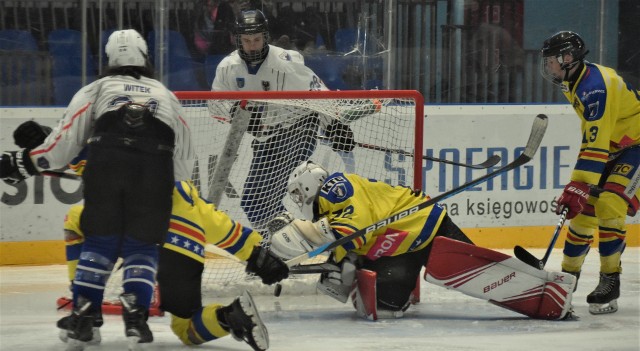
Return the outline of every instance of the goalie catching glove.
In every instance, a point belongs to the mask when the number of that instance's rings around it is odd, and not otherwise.
[[[284,259],[290,259],[306,253],[324,244],[336,241],[333,235],[328,221],[325,217],[316,222],[306,221],[308,220],[295,219],[283,228],[272,234],[270,248],[273,253]]]
[[[259,246],[255,246],[248,260],[247,261],[246,272],[254,274],[260,277],[263,283],[269,285],[279,282],[282,280],[287,278],[289,273],[289,269],[285,262],[268,250]]]

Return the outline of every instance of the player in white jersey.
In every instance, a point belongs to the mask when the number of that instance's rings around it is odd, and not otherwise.
[[[106,44],[105,51],[109,59],[107,72],[104,77],[84,87],[75,94],[56,128],[48,135],[42,144],[35,148],[3,153],[0,165],[0,177],[7,183],[16,184],[28,177],[45,171],[62,168],[86,147],[87,163],[83,174],[84,188],[84,209],[80,222],[86,237],[79,260],[73,285],[73,297],[74,309],[68,323],[68,350],[82,350],[91,337],[94,321],[99,320],[105,284],[119,255],[123,260],[123,315],[126,335],[132,343],[152,342],[153,336],[146,322],[154,286],[158,256],[158,244],[163,242],[169,226],[174,180],[189,180],[189,164],[196,157],[191,142],[189,129],[182,117],[181,105],[171,92],[152,76],[153,71],[147,59],[147,44],[136,30],[121,30],[113,33]]]
[[[355,145],[352,132],[348,125],[342,123],[332,117],[318,114],[310,110],[297,107],[289,107],[292,117],[269,114],[269,104],[243,101],[236,104],[232,109],[232,118],[243,112],[251,114],[248,130],[255,138],[252,143],[253,157],[242,195],[241,206],[255,229],[262,230],[267,222],[276,214],[285,211],[282,200],[286,194],[286,180],[281,174],[288,174],[300,163],[309,159],[317,144],[317,134],[320,126],[332,141],[332,147],[336,152],[350,153]],[[218,66],[212,86],[212,91],[313,91],[328,90],[320,78],[309,68],[304,65],[304,58],[296,51],[283,49],[269,44],[269,30],[267,20],[262,12],[257,10],[242,11],[236,22],[234,30],[237,50],[223,59]]]

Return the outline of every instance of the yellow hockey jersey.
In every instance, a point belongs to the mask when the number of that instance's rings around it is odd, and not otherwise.
[[[373,179],[369,179],[353,174],[334,173],[327,178],[321,187],[318,200],[318,208],[320,217],[327,217],[331,225],[332,232],[336,238],[347,236],[360,229],[364,228],[429,199],[423,194],[415,196],[410,188],[399,186],[393,186]],[[353,252],[372,260],[385,256],[393,256],[422,249],[432,241],[446,213],[445,209],[439,205],[434,205],[426,208],[338,247],[335,251],[336,260],[340,262],[347,252]]]
[[[193,183],[186,181],[175,182],[173,194],[173,205],[169,229],[164,248],[178,252],[199,261],[204,263],[205,251],[205,244],[210,243],[222,249],[244,261],[248,259],[254,247],[262,240],[262,236],[257,232],[231,219],[226,213],[217,210],[213,204],[201,198]]]
[[[576,165],[571,176],[571,180],[597,185],[607,162],[613,154],[628,147],[640,144],[640,92],[625,82],[613,69],[592,63],[586,63],[571,91],[565,85],[564,94],[574,108],[581,120],[582,136],[582,142]]]
[[[244,261],[248,259],[254,247],[262,240],[262,236],[257,232],[233,220],[224,212],[217,210],[213,204],[201,198],[195,186],[189,181],[177,181],[173,191],[173,205],[169,229],[164,246],[164,248],[177,252],[200,262],[204,262],[206,243],[213,244]],[[80,252],[80,246],[84,241],[84,236],[80,229],[80,215],[83,209],[83,205],[75,205],[69,210],[64,223],[68,264],[74,268],[70,270],[74,272]],[[73,279],[72,273],[69,279]]]

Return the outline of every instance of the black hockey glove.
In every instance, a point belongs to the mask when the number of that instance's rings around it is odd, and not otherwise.
[[[42,144],[48,135],[51,133],[52,129],[49,127],[41,125],[34,121],[26,121],[17,127],[13,134],[15,144],[21,148],[32,149]]]
[[[289,273],[289,269],[285,262],[274,254],[268,250],[257,245],[253,250],[248,260],[247,261],[246,272],[255,274],[261,278],[264,284],[271,285],[280,281],[288,277]]]
[[[18,184],[27,178],[38,173],[29,156],[29,149],[24,149],[19,151],[5,151],[0,158],[0,178],[6,183],[12,185]]]
[[[335,119],[331,124],[327,126],[325,130],[325,134],[331,139],[332,145],[332,149],[335,151],[351,152],[354,148],[355,144],[353,132],[349,126]]]

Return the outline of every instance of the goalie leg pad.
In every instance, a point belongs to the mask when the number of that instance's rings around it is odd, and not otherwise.
[[[501,253],[442,237],[435,237],[432,249],[426,268],[425,279],[429,282],[450,289],[457,290],[467,295],[490,301],[497,305],[534,318],[551,320],[564,318],[570,310],[573,290],[576,282],[575,277],[569,273],[551,272],[536,269],[510,256]]]
[[[375,321],[379,319],[402,318],[406,309],[394,310],[378,309],[377,289],[376,285],[377,279],[377,272],[365,269],[356,270],[356,282],[352,294],[352,301],[357,313],[357,315],[365,319]]]

